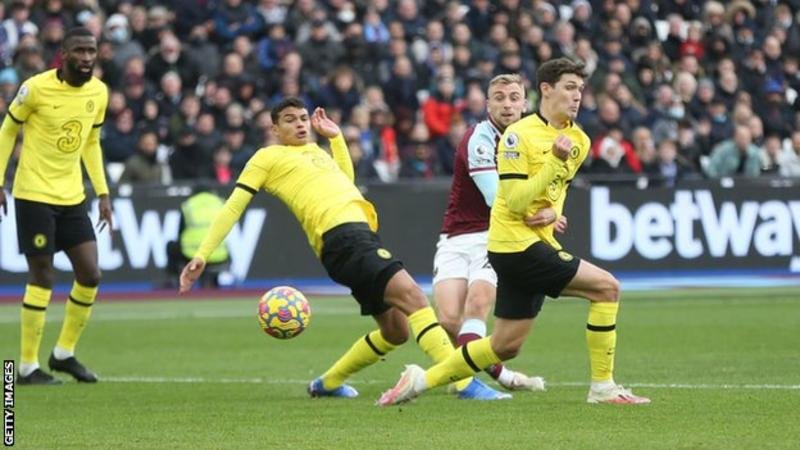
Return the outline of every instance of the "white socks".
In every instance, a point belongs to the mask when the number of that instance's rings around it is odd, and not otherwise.
[[[459,331],[459,335],[469,333],[478,335],[485,338],[487,330],[486,323],[479,319],[471,318],[465,320],[462,325]]]
[[[53,351],[53,356],[54,354],[55,359],[62,360],[64,360],[70,357],[74,356],[74,353],[60,347],[56,346]]]
[[[19,366],[18,372],[21,377],[26,377],[32,373],[32,372],[40,367],[38,362],[28,363],[23,363],[21,362]]]

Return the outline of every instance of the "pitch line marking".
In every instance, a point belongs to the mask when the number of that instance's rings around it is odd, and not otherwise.
[[[102,377],[101,381],[112,383],[155,383],[198,384],[271,384],[281,385],[288,384],[306,384],[311,380],[291,379],[270,379],[257,377],[249,378],[215,378],[193,377]],[[775,384],[717,384],[703,383],[697,384],[675,383],[628,383],[624,386],[640,388],[671,389],[725,390],[800,390],[800,384],[791,385]],[[588,387],[588,383],[582,382],[553,382],[546,385],[552,387]],[[353,380],[351,384],[391,384],[392,380]]]

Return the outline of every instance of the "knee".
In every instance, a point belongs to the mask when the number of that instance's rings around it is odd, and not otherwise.
[[[605,301],[614,302],[618,302],[620,295],[620,290],[621,290],[619,281],[612,275],[608,274],[606,278],[602,284],[602,296]]]
[[[80,274],[81,275],[76,274],[76,281],[81,285],[87,287],[96,287],[100,284],[101,278],[101,273],[98,267],[93,269]]]
[[[423,308],[429,305],[428,300],[424,293],[420,287],[414,283],[411,283],[405,290],[402,296],[404,303],[409,306],[416,308]]]

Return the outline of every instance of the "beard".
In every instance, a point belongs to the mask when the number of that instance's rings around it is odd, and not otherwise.
[[[91,71],[85,73],[81,71],[77,63],[73,61],[67,61],[67,68],[74,78],[74,80],[80,84],[83,84],[87,82],[92,78],[93,72]]]

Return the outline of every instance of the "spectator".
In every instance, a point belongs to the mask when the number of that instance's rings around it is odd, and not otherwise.
[[[761,172],[760,149],[751,143],[751,133],[748,127],[739,125],[735,128],[734,137],[721,143],[714,148],[704,169],[707,176],[717,178],[734,176],[757,177]]]
[[[611,127],[609,131],[594,142],[590,151],[591,153],[590,172],[600,174],[625,173],[629,174],[642,172],[641,162],[636,154],[632,145],[624,136],[619,127]]]
[[[317,102],[320,106],[327,107],[336,107],[342,111],[342,118],[345,122],[349,120],[353,108],[359,103],[360,99],[358,84],[354,71],[348,67],[344,66],[340,66],[329,75],[328,81],[319,93]]]
[[[121,183],[127,183],[136,182],[157,184],[155,183],[166,184],[170,182],[168,168],[159,159],[159,140],[158,136],[154,130],[145,130],[138,135],[136,147],[136,152],[125,161],[125,166],[119,181]],[[166,155],[166,150],[162,150],[162,154]]]
[[[22,0],[13,0],[8,7],[8,18],[4,20],[0,23],[0,27],[4,30],[6,51],[10,54],[14,54],[22,39],[26,36],[31,36],[36,37],[39,32],[38,26],[29,20],[30,12],[26,3]]]
[[[446,136],[454,117],[460,108],[455,97],[455,86],[453,78],[448,76],[437,77],[436,84],[436,90],[425,102],[422,106],[422,111],[425,124],[429,131],[430,140],[436,141],[440,138]]]
[[[144,58],[145,52],[140,43],[131,39],[131,35],[127,18],[121,14],[113,14],[106,21],[103,34],[104,38],[110,42],[112,47],[113,55],[111,60],[116,70],[121,71],[126,61],[133,57]]]
[[[132,155],[136,148],[136,135],[134,125],[134,119],[132,111],[126,108],[110,123],[107,121],[102,130],[101,139],[101,145],[106,162],[125,162]]]
[[[792,135],[788,145],[786,145],[784,150],[781,154],[781,158],[779,159],[780,171],[780,176],[791,177],[800,177],[800,130],[795,130]]]
[[[340,42],[336,42],[331,36],[326,26],[327,22],[316,18],[311,24],[311,33],[308,41],[299,45],[298,49],[304,61],[313,61],[314,63],[307,66],[309,73],[318,78],[324,77],[332,71],[344,54],[344,50]]]
[[[257,59],[259,67],[266,73],[274,69],[284,57],[288,53],[294,49],[294,45],[290,38],[287,36],[285,28],[282,24],[275,24],[270,29],[268,35],[259,41],[257,49]]]
[[[214,32],[217,39],[223,46],[230,44],[237,36],[246,36],[253,38],[259,35],[265,28],[264,18],[258,12],[249,2],[244,2],[241,0],[221,0],[218,5],[213,16],[214,26]]]
[[[163,36],[159,45],[158,52],[147,61],[146,76],[150,83],[157,85],[165,73],[171,71],[177,72],[180,76],[183,86],[188,89],[194,89],[197,84],[199,76],[199,72],[193,60],[187,55],[183,51],[181,43],[175,35],[171,33],[165,33]]]
[[[692,168],[680,159],[677,150],[677,145],[675,141],[668,140],[664,140],[658,143],[657,159],[655,164],[649,165],[647,169],[647,174],[653,176],[651,179],[651,185],[672,188],[680,181],[691,175],[693,171]]]
[[[206,148],[201,148],[198,144],[198,139],[192,129],[187,127],[181,130],[177,136],[175,148],[169,159],[169,164],[173,179],[192,181],[207,179],[215,179],[216,175],[213,163],[210,155],[205,153]],[[213,115],[211,121],[213,127]]]

